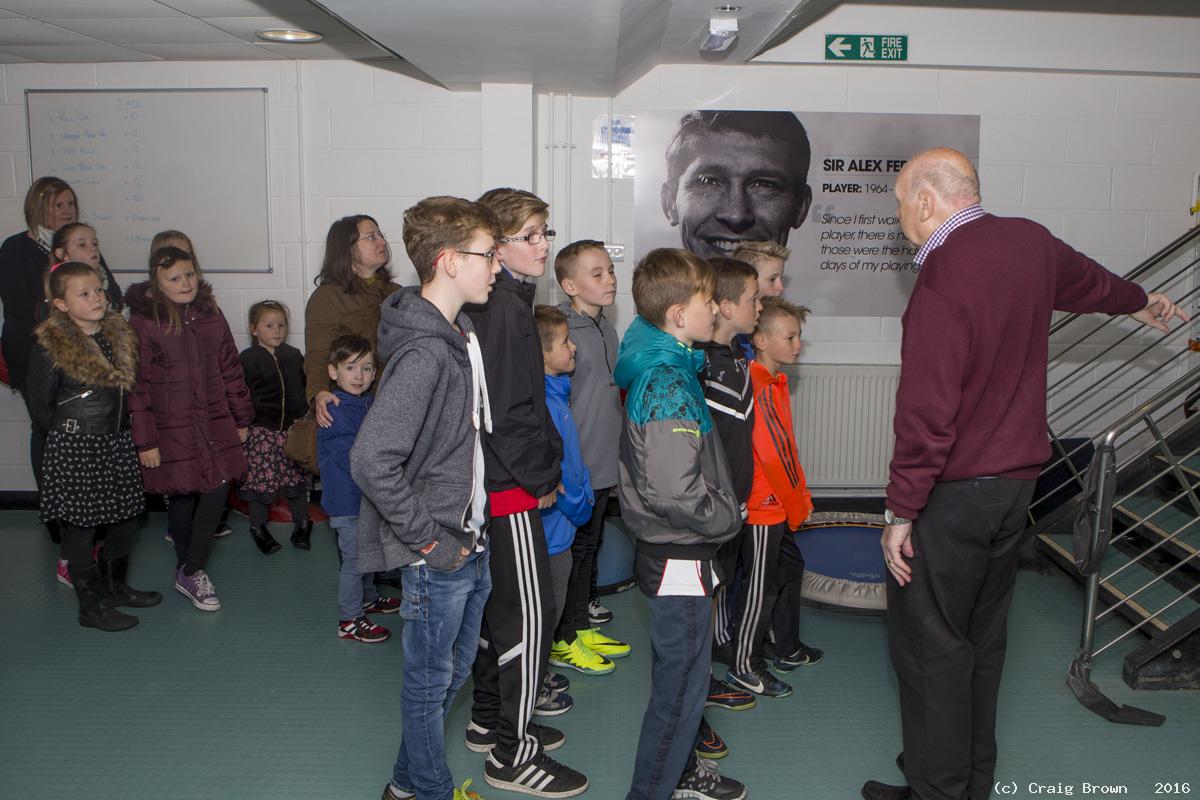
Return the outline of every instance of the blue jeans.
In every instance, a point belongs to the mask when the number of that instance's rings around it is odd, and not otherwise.
[[[632,785],[626,800],[668,800],[694,757],[693,751],[708,691],[711,672],[712,598],[701,596],[647,597],[650,614],[652,654],[651,695],[643,720],[636,753]]]
[[[337,540],[341,561],[338,590],[339,620],[344,621],[355,619],[363,615],[363,606],[375,600],[380,596],[373,582],[373,573],[361,574],[357,567],[357,532],[358,516],[334,516],[330,518],[330,524],[337,533]]]
[[[440,572],[423,565],[402,568],[403,598],[400,613],[404,620],[402,638],[404,657],[402,692],[402,738],[391,781],[393,787],[414,792],[419,800],[451,800],[455,786],[446,760],[444,726],[454,697],[470,675],[477,651],[483,610],[491,590],[489,553],[472,553],[456,572]]]

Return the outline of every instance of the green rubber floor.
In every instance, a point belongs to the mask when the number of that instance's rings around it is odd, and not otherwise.
[[[233,517],[234,535],[216,542],[209,570],[224,606],[218,613],[202,614],[171,589],[172,547],[162,539],[163,514],[151,515],[134,554],[133,584],[165,592],[164,604],[143,611],[138,628],[110,635],[76,625],[74,593],[54,581],[55,550],[31,512],[2,512],[0,527],[0,800],[55,798],[218,800],[376,800],[388,776],[399,738],[401,651],[399,636],[376,646],[344,641],[336,637],[336,549],[330,529],[318,525],[311,553],[290,548],[266,558],[253,549],[243,518]],[[1126,787],[1126,797],[1154,798],[1156,782],[1188,782],[1200,794],[1200,693],[1133,693],[1120,681],[1120,653],[1099,660],[1092,677],[1111,698],[1168,715],[1158,729],[1114,726],[1082,708],[1063,682],[1078,637],[1081,591],[1064,575],[1020,574],[1010,625],[1010,645],[1000,706],[998,782],[1016,785],[1015,797],[1033,796],[1030,784],[1070,788],[1073,796],[1084,796],[1083,783]],[[892,761],[900,748],[896,682],[888,661],[884,620],[805,610],[802,639],[827,651],[822,663],[792,673],[795,695],[739,713],[710,709],[709,719],[732,747],[720,770],[747,783],[754,800],[854,800],[864,780],[902,781]],[[648,686],[647,612],[641,594],[632,591],[605,598],[617,619],[606,629],[635,648],[612,675],[592,678],[570,673],[575,709],[548,722],[565,730],[568,743],[553,755],[589,775],[588,798],[620,800],[626,793]],[[520,797],[485,785],[481,759],[460,741],[469,713],[469,684],[448,720],[449,761],[459,782],[468,778],[488,800]],[[394,616],[375,618],[395,630],[400,621]]]

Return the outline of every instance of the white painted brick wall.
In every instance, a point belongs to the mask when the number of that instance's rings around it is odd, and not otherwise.
[[[479,92],[449,92],[361,62],[187,62],[119,64],[12,64],[0,67],[0,215],[3,236],[24,228],[21,203],[30,181],[23,93],[26,88],[173,88],[266,86],[268,90],[272,248],[272,273],[210,276],[240,346],[247,346],[245,311],[257,300],[271,298],[284,302],[292,312],[291,344],[303,348],[303,310],[321,259],[326,231],[334,218],[353,213],[371,213],[391,236],[396,274],[402,282],[415,282],[415,273],[402,250],[402,211],[427,194],[461,194],[472,197],[480,194],[481,148]],[[0,491],[33,489],[28,466],[28,423],[20,398],[0,398]],[[142,277],[125,273],[117,277],[125,287]],[[101,241],[118,233],[100,230]],[[203,260],[203,241],[196,244]]]

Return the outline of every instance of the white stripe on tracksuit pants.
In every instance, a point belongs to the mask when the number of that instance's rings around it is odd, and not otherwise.
[[[787,530],[786,521],[772,525],[750,525],[742,541],[741,558],[742,572],[735,614],[737,628],[734,638],[736,644],[734,669],[741,674],[763,666],[762,654],[765,637],[780,590],[780,576],[777,566],[781,541]]]
[[[493,587],[484,611],[480,635],[480,647],[473,669],[475,689],[471,719],[478,725],[496,732],[497,740],[491,756],[504,765],[521,765],[539,754],[541,748],[537,738],[529,732],[529,724],[547,668],[555,621],[551,616],[555,606],[549,572],[549,558],[540,514],[536,510],[492,518],[489,529],[491,574]]]

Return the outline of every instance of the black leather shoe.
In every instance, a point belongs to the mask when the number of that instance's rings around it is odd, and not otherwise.
[[[901,786],[885,784],[869,779],[862,787],[862,797],[866,800],[908,800],[913,796],[911,788],[905,784]]]
[[[312,521],[307,519],[295,524],[291,537],[291,542],[295,547],[306,551],[311,549],[310,539],[313,525]]]
[[[249,530],[255,544],[264,555],[270,555],[280,550],[281,546],[278,542],[271,534],[265,525],[259,526],[251,525]]]

